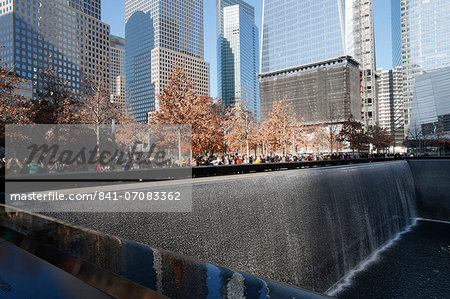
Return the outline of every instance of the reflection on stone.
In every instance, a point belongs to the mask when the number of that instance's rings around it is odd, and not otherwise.
[[[283,296],[309,298],[321,298],[322,296],[307,292],[291,287],[281,285],[219,267],[193,260],[189,258],[162,250],[154,249],[138,243],[72,226],[60,221],[38,215],[20,211],[0,206],[0,237],[26,250],[51,263],[94,286],[116,297],[133,298],[157,298],[157,294],[151,290],[172,298],[206,298],[210,294],[217,294],[211,298],[220,298],[245,293],[248,298],[268,298],[277,294]],[[127,283],[119,278],[123,277],[137,284]],[[212,275],[208,275],[210,268],[216,269]],[[150,289],[147,293],[140,285]],[[116,274],[111,278],[109,272]]]

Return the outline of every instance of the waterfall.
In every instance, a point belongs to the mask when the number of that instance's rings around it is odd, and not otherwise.
[[[81,214],[57,215],[70,222],[87,226],[93,229],[118,235],[117,227],[123,228],[125,236],[133,235],[133,240],[155,247],[182,254],[211,263],[264,278],[320,292],[324,292],[351,272],[355,268],[413,223],[416,216],[414,179],[406,161],[386,162],[308,169],[196,179],[192,180],[193,188],[193,211],[189,213],[142,213],[104,214],[92,216],[87,213]]]

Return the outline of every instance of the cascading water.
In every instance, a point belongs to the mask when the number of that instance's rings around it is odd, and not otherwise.
[[[324,189],[330,192],[325,208],[326,212],[326,226],[328,240],[321,240],[326,243],[330,254],[322,254],[318,257],[316,265],[323,273],[330,272],[327,277],[322,277],[319,281],[320,285],[315,285],[314,289],[323,291],[326,285],[330,286],[341,278],[383,245],[387,243],[413,222],[416,216],[415,205],[415,194],[412,174],[406,162],[387,163],[356,166],[324,171],[324,181],[328,184]],[[332,262],[328,259],[319,260],[320,256],[332,257]]]
[[[391,162],[265,173],[193,180],[193,213],[165,213],[81,214],[57,214],[56,217],[100,231],[116,235],[223,266],[265,278],[321,292],[326,291],[355,267],[411,224],[416,216],[414,183],[411,171],[406,161]]]
[[[402,235],[410,231],[416,224],[416,220],[414,220],[412,224],[406,227],[403,231],[396,234],[396,236],[383,246],[375,251],[366,259],[354,268],[349,272],[340,280],[325,293],[330,296],[335,296],[341,292],[345,288],[351,285],[353,278],[360,272],[365,270],[369,266],[373,263],[377,261],[380,253],[394,245],[400,239]]]

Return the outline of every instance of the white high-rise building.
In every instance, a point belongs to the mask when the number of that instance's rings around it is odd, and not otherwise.
[[[404,120],[403,77],[403,71],[402,67],[397,67],[392,70],[383,70],[381,69],[377,70],[378,80],[378,92],[379,114],[379,125],[390,133],[394,139],[394,145],[397,152],[403,147],[404,135]]]
[[[380,127],[388,131],[393,136],[394,103],[393,105],[393,77],[392,70],[387,70],[377,69],[378,81],[378,93],[379,115],[379,123]]]

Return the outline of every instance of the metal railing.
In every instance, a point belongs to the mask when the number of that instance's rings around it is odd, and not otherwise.
[[[142,182],[168,180],[204,177],[229,175],[260,172],[310,168],[326,167],[356,164],[373,163],[401,160],[411,160],[420,159],[425,160],[450,159],[450,156],[435,156],[431,157],[398,157],[376,158],[344,159],[338,159],[311,161],[273,163],[226,165],[196,166],[191,169],[174,167],[170,168],[156,168],[126,171],[100,172],[65,172],[49,174],[45,173],[32,175],[20,175],[12,177],[7,177],[5,181],[41,181],[45,182],[50,181],[88,182],[92,181],[101,182]]]

